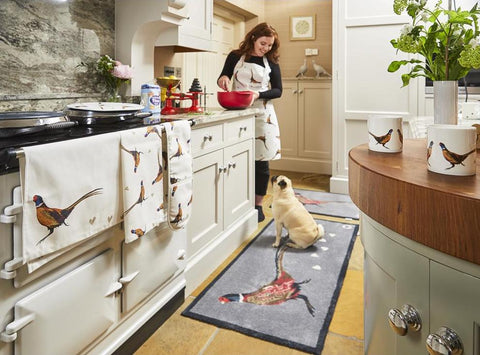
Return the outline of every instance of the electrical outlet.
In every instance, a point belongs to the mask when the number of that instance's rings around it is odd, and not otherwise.
[[[180,67],[175,67],[175,75],[177,78],[181,78],[182,76],[182,68]]]
[[[312,49],[311,50],[311,54],[314,55],[318,55],[318,49],[316,48]]]
[[[308,48],[306,48],[305,51],[305,55],[308,56],[312,55],[312,49]]]

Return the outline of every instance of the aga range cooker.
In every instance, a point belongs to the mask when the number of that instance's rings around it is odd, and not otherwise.
[[[183,302],[185,285],[184,269],[185,265],[186,234],[184,230],[171,231],[165,222],[132,243],[125,244],[122,222],[103,231],[30,273],[22,259],[22,192],[18,158],[22,153],[22,147],[85,138],[90,136],[142,127],[156,121],[136,107],[127,111],[111,110],[107,113],[69,108],[63,112],[7,112],[0,115],[0,355],[27,354],[94,354],[130,353],[150,334],[143,331],[147,322],[161,322]]]

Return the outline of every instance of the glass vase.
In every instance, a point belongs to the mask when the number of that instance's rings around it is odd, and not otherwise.
[[[456,125],[458,122],[458,81],[433,81],[434,93],[434,124],[449,124]]]
[[[108,103],[109,102],[122,102],[122,100],[121,96],[119,92],[120,91],[120,87],[118,86],[114,86],[116,87],[111,88],[107,98]]]

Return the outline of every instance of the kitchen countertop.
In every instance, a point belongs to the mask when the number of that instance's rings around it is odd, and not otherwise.
[[[428,171],[426,164],[426,139],[405,139],[402,153],[393,154],[369,151],[367,143],[352,149],[349,154],[349,192],[352,199],[362,212],[381,224],[405,237],[452,256],[480,265],[480,239],[478,235],[480,227],[480,159],[477,159],[477,174],[473,176],[452,176],[439,174]]]
[[[233,119],[255,114],[261,111],[257,108],[248,108],[240,110],[227,110],[219,108],[206,109],[208,110],[204,113],[196,113],[173,115],[163,115],[155,114],[145,119],[147,123],[152,123],[165,122],[179,120],[195,120],[195,126],[199,126],[226,120]]]

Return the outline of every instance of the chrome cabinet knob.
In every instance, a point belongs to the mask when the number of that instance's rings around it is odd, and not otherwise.
[[[212,135],[208,134],[204,136],[204,141],[212,141],[212,137],[213,139]]]
[[[219,169],[219,173],[223,173],[227,172],[227,168],[225,167],[220,167]]]
[[[429,334],[426,340],[426,347],[430,355],[459,355],[463,354],[463,345],[460,338],[456,332],[453,329],[443,326],[438,329],[436,333]]]
[[[228,162],[228,168],[236,168],[236,162]]]
[[[388,313],[388,319],[390,327],[400,336],[405,336],[407,333],[409,328],[413,331],[419,331],[421,328],[421,319],[419,314],[417,310],[411,305],[406,304],[402,306],[401,310],[395,309],[390,309]]]

